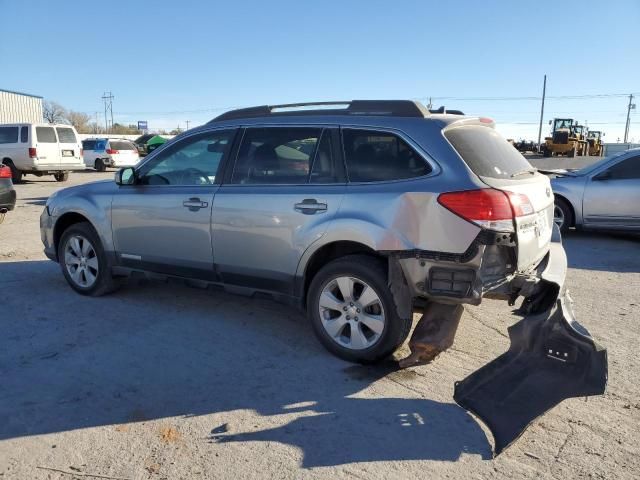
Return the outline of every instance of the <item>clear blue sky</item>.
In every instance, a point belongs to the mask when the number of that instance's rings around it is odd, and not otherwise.
[[[41,95],[72,109],[90,113],[102,111],[101,94],[113,91],[115,121],[148,120],[151,127],[172,128],[190,119],[192,127],[220,113],[216,108],[260,104],[359,98],[401,98],[422,99],[434,96],[434,103],[496,118],[505,136],[537,137],[538,100],[473,100],[478,97],[540,97],[543,73],[548,74],[548,96],[640,93],[640,0],[560,2],[554,1],[349,1],[190,1],[34,1],[0,0],[0,87]],[[545,119],[570,115],[606,131],[610,142],[623,133],[627,100],[623,97],[548,100]],[[632,136],[640,141],[640,116],[633,114]]]

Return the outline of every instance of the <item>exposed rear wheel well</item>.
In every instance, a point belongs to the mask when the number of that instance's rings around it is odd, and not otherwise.
[[[386,261],[386,258],[378,254],[376,251],[365,245],[357,242],[347,241],[338,241],[326,245],[318,249],[312,256],[308,262],[304,273],[303,296],[304,303],[306,306],[306,299],[309,287],[314,277],[321,268],[330,262],[338,258],[355,254],[363,254]]]
[[[56,223],[54,229],[54,244],[56,253],[58,250],[59,242],[65,230],[71,226],[71,225],[83,222],[88,222],[90,223],[88,219],[82,215],[74,212],[70,212],[63,215]]]

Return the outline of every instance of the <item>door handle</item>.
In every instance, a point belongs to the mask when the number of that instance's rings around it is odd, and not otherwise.
[[[183,206],[187,208],[191,211],[196,211],[202,208],[207,208],[208,206],[208,202],[202,201],[198,198],[194,197],[187,200],[183,201]]]
[[[314,213],[327,211],[327,204],[323,202],[319,202],[315,199],[304,199],[303,201],[295,204],[294,207],[295,210],[305,214],[314,214]]]

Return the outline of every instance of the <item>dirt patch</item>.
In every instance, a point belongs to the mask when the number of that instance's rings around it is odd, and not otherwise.
[[[181,435],[177,429],[173,427],[163,427],[160,431],[160,436],[162,441],[166,443],[175,443],[181,439]]]

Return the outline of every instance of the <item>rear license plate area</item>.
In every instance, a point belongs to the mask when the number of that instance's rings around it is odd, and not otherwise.
[[[73,157],[73,150],[62,150],[62,156],[67,157]]]

